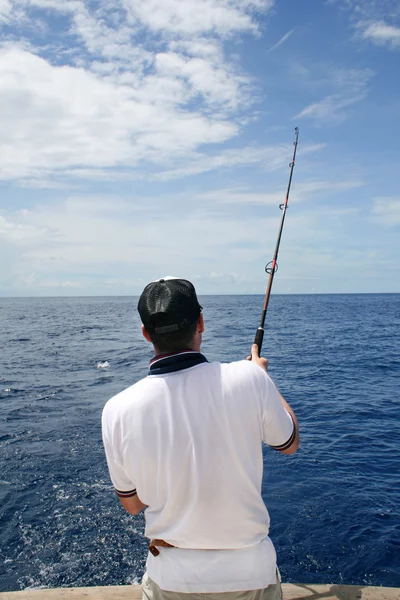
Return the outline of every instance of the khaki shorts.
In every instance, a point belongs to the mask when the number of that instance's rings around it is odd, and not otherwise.
[[[254,590],[216,593],[185,593],[166,591],[162,590],[159,586],[148,577],[146,572],[142,582],[142,600],[188,600],[189,596],[198,600],[282,600],[282,593],[281,586],[278,574],[276,584],[270,585],[267,588]]]

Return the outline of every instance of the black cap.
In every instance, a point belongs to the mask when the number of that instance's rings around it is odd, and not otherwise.
[[[192,283],[184,279],[169,277],[147,284],[139,299],[138,306],[139,313],[144,326],[149,333],[162,334],[171,333],[183,329],[198,319],[202,308],[198,301],[195,289]]]

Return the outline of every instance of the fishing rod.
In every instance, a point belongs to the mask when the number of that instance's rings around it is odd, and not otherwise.
[[[298,142],[299,131],[298,127],[295,127],[295,141],[293,142],[294,148],[292,160],[289,165],[290,169],[289,179],[286,194],[285,202],[278,207],[283,211],[273,259],[265,267],[265,271],[269,276],[267,288],[262,312],[259,326],[255,335],[254,342],[252,342],[258,346],[258,355],[260,356],[264,333],[264,325],[268,307],[274,276],[278,269],[277,261],[279,249],[283,228],[289,197],[293,173]]]

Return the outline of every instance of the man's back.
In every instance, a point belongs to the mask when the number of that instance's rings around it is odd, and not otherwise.
[[[274,384],[263,370],[248,361],[227,364],[215,363],[202,363],[187,369],[147,377],[109,401],[104,410],[103,421],[104,440],[111,474],[116,489],[123,492],[135,488],[142,502],[148,506],[146,510],[146,537],[159,538],[181,548],[212,549],[232,549],[252,546],[268,535],[269,516],[261,496],[261,484],[263,469],[261,441],[278,446],[285,443],[292,433],[293,425],[290,417],[283,408]]]

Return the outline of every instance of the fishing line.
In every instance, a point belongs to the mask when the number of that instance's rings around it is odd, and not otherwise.
[[[297,126],[295,129],[295,141],[293,142],[294,148],[292,160],[289,164],[290,172],[286,195],[284,203],[279,205],[279,208],[283,211],[273,258],[265,267],[265,271],[269,276],[269,278],[264,301],[263,309],[261,315],[260,324],[255,335],[254,342],[252,342],[258,346],[258,355],[260,355],[264,334],[264,327],[271,291],[274,276],[278,269],[277,261],[279,249],[283,228],[289,197],[293,173],[298,142],[299,130]]]

